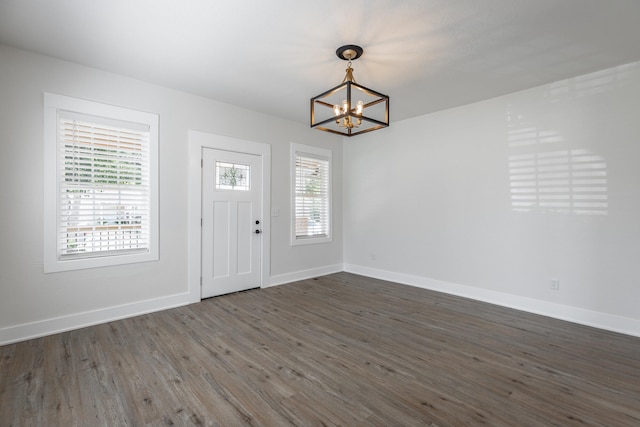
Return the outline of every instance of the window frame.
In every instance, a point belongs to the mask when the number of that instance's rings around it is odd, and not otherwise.
[[[151,261],[159,260],[158,148],[159,131],[158,126],[159,120],[156,114],[45,92],[44,97],[44,264],[44,273],[50,273]],[[92,116],[108,121],[128,122],[138,126],[142,125],[149,128],[149,226],[149,249],[143,252],[107,252],[97,255],[92,253],[85,257],[75,255],[61,260],[58,246],[59,212],[59,194],[61,186],[58,159],[58,152],[61,142],[59,138],[59,111]]]
[[[333,224],[332,217],[332,150],[308,145],[295,143],[291,143],[290,154],[290,163],[291,167],[290,172],[291,200],[291,223],[290,242],[292,246],[328,243],[333,242],[332,235]],[[327,234],[319,236],[297,236],[296,231],[296,162],[298,155],[310,157],[320,160],[327,161],[327,210],[326,214],[327,222]]]

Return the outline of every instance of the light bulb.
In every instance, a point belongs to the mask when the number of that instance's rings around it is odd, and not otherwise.
[[[343,100],[342,105],[343,109],[343,113],[345,113],[349,112],[349,105],[347,101],[348,100]]]
[[[361,115],[363,112],[363,101],[357,101],[356,114]]]
[[[341,114],[341,110],[339,105],[335,105],[333,107],[334,113],[337,117],[338,116]]]

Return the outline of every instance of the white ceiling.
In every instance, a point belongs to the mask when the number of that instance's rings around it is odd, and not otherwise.
[[[357,82],[390,96],[392,122],[631,62],[640,60],[640,0],[190,0],[0,0],[0,42],[5,44],[132,77],[307,124],[310,98],[342,82],[346,63],[335,56],[335,49],[344,44],[360,44],[366,52],[353,65]]]

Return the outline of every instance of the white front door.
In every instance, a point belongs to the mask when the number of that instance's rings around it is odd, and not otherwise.
[[[258,287],[261,285],[261,247],[260,243],[262,228],[262,161],[261,156],[209,148],[202,148],[202,286],[202,298],[210,297]]]

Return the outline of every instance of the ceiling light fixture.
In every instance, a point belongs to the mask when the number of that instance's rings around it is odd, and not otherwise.
[[[389,97],[378,92],[367,88],[357,83],[353,75],[353,70],[350,62],[362,56],[364,50],[358,45],[346,45],[336,49],[336,54],[340,59],[348,61],[346,74],[341,84],[321,94],[311,98],[310,123],[313,128],[350,137],[389,126]],[[356,99],[355,104],[351,99]]]

